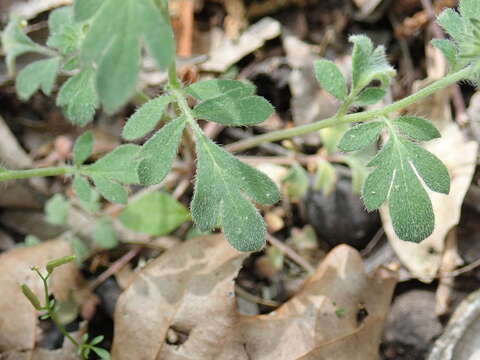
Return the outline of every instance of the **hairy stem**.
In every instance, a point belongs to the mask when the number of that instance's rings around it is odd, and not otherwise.
[[[303,125],[288,129],[276,131],[238,141],[225,147],[230,151],[242,151],[266,142],[272,142],[317,131],[324,128],[336,126],[341,124],[366,121],[398,111],[446,87],[459,81],[467,79],[472,71],[471,66],[448,75],[411,95],[395,102],[381,109],[374,110],[346,115],[342,116],[340,113],[332,117],[309,124]]]
[[[6,170],[0,173],[0,181],[5,181],[18,179],[22,179],[34,177],[43,177],[70,174],[74,172],[74,168],[70,166],[66,166],[62,167],[54,167],[33,169],[19,170]]]

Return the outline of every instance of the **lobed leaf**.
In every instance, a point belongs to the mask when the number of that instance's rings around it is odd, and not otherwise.
[[[19,97],[23,100],[28,100],[40,88],[45,95],[50,95],[53,89],[59,68],[60,64],[60,57],[54,57],[49,59],[41,60],[36,61],[28,65],[20,71],[16,79],[16,90]]]
[[[379,207],[387,200],[395,232],[402,240],[420,242],[432,233],[434,226],[434,216],[430,199],[419,178],[433,191],[448,194],[450,187],[450,178],[447,170],[441,161],[432,154],[402,136],[399,130],[412,138],[428,140],[438,136],[438,132],[430,123],[423,119],[414,117],[402,117],[392,122],[386,120],[390,137],[388,141],[381,150],[367,166],[376,168],[366,177],[362,192],[362,196],[367,210],[371,211]],[[351,149],[358,149],[354,145]],[[359,141],[358,145],[364,142]],[[358,137],[362,137],[361,132]]]
[[[348,93],[346,81],[343,75],[340,70],[335,63],[325,59],[319,59],[314,64],[315,75],[317,80],[322,88],[335,97],[340,100],[346,100]]]
[[[359,124],[349,129],[343,136],[338,145],[338,148],[343,151],[348,152],[358,150],[367,146],[377,140],[380,133],[385,126],[385,121],[371,121],[365,123]]]
[[[274,110],[271,104],[263,97],[251,95],[251,88],[247,87],[238,87],[219,96],[205,100],[196,106],[193,111],[194,115],[198,118],[204,119],[226,125],[232,126],[251,125],[260,123],[266,120],[272,114]]]
[[[198,161],[194,196],[191,205],[192,216],[197,226],[203,231],[207,231],[217,226],[219,218],[227,239],[232,246],[240,251],[255,251],[261,249],[265,243],[265,226],[262,218],[254,206],[246,199],[245,195],[254,200],[270,204],[275,203],[280,196],[275,184],[265,175],[243,163],[224,150],[219,147],[201,133],[196,132],[197,155]]]
[[[72,53],[80,48],[83,37],[82,25],[74,22],[73,9],[71,6],[66,6],[54,10],[50,13],[48,21],[49,27],[49,36],[47,40],[47,46],[54,48],[59,50],[61,54],[66,55]]]
[[[83,126],[92,121],[95,113],[95,111],[99,104],[98,96],[94,84],[94,77],[95,73],[93,68],[86,68],[67,80],[61,88],[57,97],[57,105],[61,106],[64,110],[65,114],[72,123]]]
[[[395,76],[396,72],[389,64],[386,58],[384,46],[379,46],[374,49],[373,44],[367,36],[363,35],[352,35],[349,39],[354,45],[352,55],[352,84],[354,93],[358,93],[370,83],[374,80],[378,80],[382,82],[382,87],[386,87],[390,79]]]
[[[74,163],[77,167],[81,165],[89,158],[92,153],[93,149],[93,135],[91,131],[86,131],[77,139],[74,145],[73,150],[73,157]]]
[[[146,185],[151,185],[160,183],[168,173],[176,156],[186,122],[186,117],[180,117],[167,124],[148,140],[143,146],[140,152],[140,162],[138,166],[138,175],[140,183]]]
[[[240,81],[235,80],[219,79],[210,79],[197,82],[189,86],[185,89],[186,93],[194,97],[198,100],[203,101],[216,97],[220,96],[231,90],[242,88],[246,90],[249,95],[253,95],[255,91],[255,87],[251,84]]]
[[[144,104],[131,116],[123,129],[122,137],[127,140],[134,140],[144,136],[154,129],[157,124],[161,119],[166,108],[172,100],[171,96],[164,95],[151,100]]]
[[[173,35],[169,22],[167,13],[158,8],[154,0],[103,0],[97,11],[93,9],[76,12],[80,18],[87,18],[91,15],[91,27],[83,43],[81,54],[84,61],[88,63],[96,63],[98,67],[96,81],[96,86],[102,103],[108,112],[115,112],[135,91],[140,61],[141,40],[145,44],[149,52],[161,68],[166,68],[174,59],[174,46]],[[88,7],[85,2],[83,6]]]
[[[119,219],[125,227],[138,232],[145,233],[155,236],[160,236],[169,234],[191,218],[188,210],[183,205],[170,195],[162,192],[155,191],[146,194],[140,198],[130,203],[119,215]]]

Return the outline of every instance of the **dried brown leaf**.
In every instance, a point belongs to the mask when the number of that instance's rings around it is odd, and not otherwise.
[[[236,322],[234,287],[234,280],[246,255],[231,248],[221,235],[212,235],[190,240],[179,246],[173,248],[147,266],[120,297],[117,304],[115,314],[115,334],[112,354],[115,360],[129,359],[173,359],[182,358],[213,359],[217,357],[222,348],[218,344],[225,343],[232,335],[232,329]],[[167,343],[174,337],[187,336],[188,340],[180,346]]]
[[[275,359],[284,360],[297,359],[303,356],[307,359],[376,359],[380,336],[396,280],[390,272],[382,269],[372,279],[365,273],[360,255],[356,250],[344,245],[336,248],[327,256],[299,294],[269,315],[245,316],[237,314],[233,292],[233,281],[245,256],[230,248],[221,235],[194,239],[170,250],[143,270],[120,298],[116,310],[113,355],[114,359],[193,359],[252,360]],[[183,340],[175,345],[167,342],[183,336]]]

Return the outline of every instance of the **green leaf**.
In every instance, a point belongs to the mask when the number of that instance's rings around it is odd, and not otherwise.
[[[382,82],[382,87],[386,86],[391,78],[395,76],[396,72],[387,62],[384,46],[379,46],[374,49],[373,45],[370,39],[364,35],[352,35],[349,39],[354,45],[352,57],[352,83],[355,94],[357,93],[367,86],[371,82],[374,80],[378,80]]]
[[[49,16],[49,36],[47,40],[47,46],[58,49],[60,53],[64,55],[72,53],[80,48],[83,37],[82,25],[74,22],[73,13],[73,9],[70,5],[65,7],[59,8],[52,11]]]
[[[50,95],[52,91],[59,69],[60,61],[60,57],[56,57],[48,59],[36,61],[28,65],[20,71],[16,79],[16,89],[17,93],[22,100],[28,100],[40,88],[45,95]]]
[[[95,89],[94,80],[95,73],[93,68],[86,68],[66,81],[60,89],[57,99],[57,105],[62,107],[68,119],[73,123],[83,126],[92,121],[95,114],[95,111],[99,104],[98,97]]]
[[[92,342],[91,340],[90,345],[96,345],[100,343],[104,340],[104,336],[103,335],[99,335],[92,339]]]
[[[138,166],[138,175],[140,183],[146,185],[151,185],[160,183],[168,173],[176,156],[186,121],[186,117],[180,117],[167,124],[161,129],[144,144],[140,152],[140,162]]]
[[[262,218],[256,209],[245,196],[255,201],[267,204],[272,204],[279,200],[280,195],[274,183],[264,174],[243,163],[215,144],[198,131],[195,133],[197,150],[197,174],[193,199],[191,205],[191,210],[194,221],[201,231],[208,231],[215,227],[219,219],[222,224],[226,238],[233,247],[240,251],[255,251],[261,249],[265,243],[265,226]]]
[[[314,65],[315,75],[317,80],[322,88],[335,97],[340,100],[346,100],[348,94],[347,88],[346,81],[343,75],[339,69],[336,64],[328,60],[322,59],[315,62]]]
[[[90,253],[90,251],[86,244],[79,238],[75,236],[69,236],[69,241],[76,259],[76,263],[80,264],[89,257]]]
[[[220,96],[231,90],[243,88],[249,95],[253,95],[255,92],[255,87],[251,84],[240,81],[235,80],[219,79],[210,79],[197,82],[189,86],[185,89],[186,93],[194,97],[198,100],[203,101]]]
[[[367,171],[366,163],[363,158],[363,156],[358,156],[358,153],[352,154],[354,155],[345,156],[345,163],[350,167],[352,178],[352,192],[355,194],[361,194],[362,188],[366,178],[368,174],[368,169]]]
[[[155,128],[158,122],[160,121],[167,106],[173,99],[169,96],[163,95],[165,96],[158,97],[149,101],[143,105],[131,116],[123,129],[122,137],[127,140],[134,140],[144,136]]]
[[[116,247],[119,242],[111,221],[109,218],[103,217],[97,221],[94,231],[93,236],[94,241],[100,246],[105,249],[111,249]]]
[[[457,61],[458,54],[457,49],[455,45],[452,41],[445,39],[433,39],[431,42],[432,45],[441,51],[449,63],[450,69],[454,69],[456,65]]]
[[[292,201],[297,202],[305,195],[308,189],[309,183],[309,179],[308,174],[304,168],[298,164],[294,164],[289,170],[287,174],[282,181],[284,185],[287,195]]]
[[[83,43],[81,54],[84,61],[88,63],[94,62],[98,65],[96,84],[101,101],[107,112],[113,112],[126,102],[135,91],[140,62],[141,42],[145,44],[149,52],[161,68],[166,68],[174,59],[174,45],[172,29],[169,24],[168,14],[157,7],[154,0],[104,0],[91,19],[91,27]],[[88,17],[89,13],[84,12],[82,17]]]
[[[83,174],[91,176],[99,176],[125,184],[131,184],[138,183],[137,169],[138,165],[138,158],[141,148],[140,146],[132,144],[125,144],[118,147],[98,160],[92,165],[85,166],[81,169]]]
[[[39,245],[41,242],[41,240],[37,237],[34,235],[29,234],[29,235],[26,236],[24,240],[24,246],[29,247]]]
[[[90,185],[88,180],[84,177],[78,174],[74,176],[73,184],[73,188],[76,194],[80,200],[86,203],[90,203],[92,199],[92,189]]]
[[[60,194],[56,194],[46,202],[45,208],[46,216],[46,220],[50,223],[56,225],[66,225],[67,221],[70,204],[68,200],[64,196]]]
[[[403,116],[396,119],[394,123],[399,130],[404,134],[416,140],[422,141],[426,141],[441,137],[441,135],[434,125],[429,121],[423,118],[412,116]]]
[[[92,153],[93,147],[93,135],[91,131],[85,131],[76,141],[73,150],[73,157],[74,163],[77,167],[81,165],[89,158]]]
[[[324,195],[328,196],[330,194],[335,190],[335,186],[337,181],[337,177],[335,169],[331,163],[327,161],[321,161],[318,166],[315,180],[314,185],[315,190],[322,190]]]
[[[140,198],[132,202],[120,213],[119,218],[123,225],[130,229],[141,233],[145,233],[156,236],[160,236],[168,234],[175,230],[179,226],[190,219],[189,211],[180,203],[174,198],[168,194],[156,191],[145,194]]]
[[[124,187],[116,182],[111,180],[106,177],[99,175],[93,175],[92,179],[97,189],[102,196],[109,201],[122,204],[126,204],[128,200],[128,196],[127,192]]]
[[[6,62],[8,74],[12,77],[15,72],[15,61],[17,57],[29,52],[44,53],[40,45],[35,43],[24,33],[23,29],[25,26],[24,20],[16,16],[12,16],[6,27],[1,34],[1,39],[2,45],[6,58]]]
[[[92,347],[91,349],[103,360],[109,360],[111,359],[110,354],[107,350],[97,347]]]
[[[355,100],[354,105],[359,106],[364,106],[376,104],[378,102],[386,95],[386,90],[378,87],[366,87],[358,96]]]
[[[446,8],[437,18],[437,21],[440,25],[456,42],[460,42],[464,39],[465,35],[465,26],[461,16],[454,10],[450,8]]]
[[[85,21],[92,17],[102,4],[104,0],[76,0],[74,3],[74,16],[76,21],[80,22]]]
[[[259,96],[251,95],[251,88],[247,87],[240,87],[229,91],[219,96],[205,100],[196,106],[193,111],[194,115],[199,118],[204,119],[226,125],[232,126],[251,125],[260,123],[266,120],[272,114],[274,110],[271,104],[266,100]]]
[[[358,150],[367,146],[377,140],[380,133],[385,126],[385,121],[369,121],[371,122],[362,123],[355,126],[351,128],[345,133],[340,142],[338,146],[342,151],[348,152]]]
[[[370,211],[376,209],[388,200],[390,214],[395,232],[401,240],[420,242],[432,233],[434,226],[434,215],[430,199],[419,178],[433,191],[448,194],[450,186],[450,178],[447,170],[441,161],[432,154],[399,134],[394,126],[395,122],[388,124],[390,138],[383,148],[368,165],[376,168],[366,178],[362,192],[362,196],[366,207]]]

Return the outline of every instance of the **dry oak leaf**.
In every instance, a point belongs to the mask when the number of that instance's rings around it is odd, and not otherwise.
[[[43,302],[43,287],[40,278],[31,270],[31,266],[38,266],[43,272],[47,263],[51,260],[73,254],[69,243],[63,240],[52,240],[40,244],[36,246],[13,249],[0,255],[0,287],[1,291],[0,302],[0,359],[4,356],[8,359],[7,352],[27,351],[34,349],[39,332],[37,328],[38,313],[24,296],[20,289],[20,285],[26,283]],[[67,300],[71,289],[76,296],[81,295],[81,277],[74,263],[70,263],[57,268],[51,277],[50,289],[58,300]]]
[[[309,279],[300,293],[271,314],[252,317],[239,315],[236,311],[233,280],[241,266],[244,255],[233,250],[224,240],[222,236],[215,235],[190,240],[180,246],[170,250],[143,270],[120,298],[116,308],[113,359],[167,360],[178,359],[261,360],[265,359],[292,360],[303,356],[307,359],[373,359],[377,357],[381,331],[389,306],[396,279],[390,272],[380,268],[372,279],[365,274],[361,258],[357,251],[345,245],[335,248],[323,261],[314,275]],[[169,330],[183,336],[183,340],[175,345],[167,342]]]
[[[116,306],[114,321],[114,339],[112,354],[114,360],[193,359],[216,359],[223,348],[218,345],[226,342],[233,334],[232,330],[237,320],[234,287],[234,280],[247,254],[236,251],[227,243],[222,235],[211,235],[192,239],[171,249],[153,261],[139,273],[131,284],[121,295]],[[187,340],[180,346],[168,343],[167,339],[172,333],[181,336],[187,336]]]

